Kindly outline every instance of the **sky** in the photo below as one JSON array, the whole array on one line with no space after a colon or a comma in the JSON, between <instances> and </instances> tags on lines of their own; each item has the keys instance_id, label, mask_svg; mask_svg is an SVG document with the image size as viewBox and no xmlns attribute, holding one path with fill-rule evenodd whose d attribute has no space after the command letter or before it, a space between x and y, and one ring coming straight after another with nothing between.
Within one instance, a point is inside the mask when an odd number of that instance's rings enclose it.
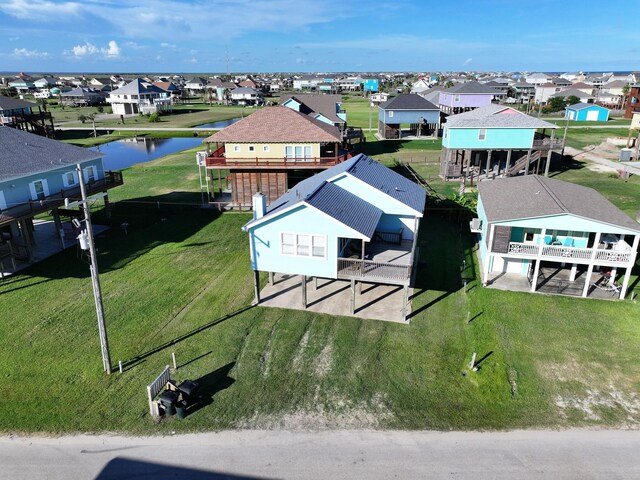
<instances>
[{"instance_id":1,"label":"sky","mask_svg":"<svg viewBox=\"0 0 640 480\"><path fill-rule=\"evenodd\" d=\"M640 70L640 29L626 22L631 0L609 0L606 5L590 0L538 0L531 2L504 0L408 1L310 0L99 0L0 0L0 71L49 72L159 72L221 72L459 71L593 71ZM608 15L605 23L597 14L605 9Z\"/></svg>"}]
</instances>

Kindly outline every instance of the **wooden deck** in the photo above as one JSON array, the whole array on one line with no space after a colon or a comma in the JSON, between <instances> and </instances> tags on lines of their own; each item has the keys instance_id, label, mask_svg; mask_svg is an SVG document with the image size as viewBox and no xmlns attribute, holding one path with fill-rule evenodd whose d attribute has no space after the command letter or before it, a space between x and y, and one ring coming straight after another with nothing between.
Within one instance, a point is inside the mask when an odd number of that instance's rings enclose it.
<instances>
[{"instance_id":1,"label":"wooden deck","mask_svg":"<svg viewBox=\"0 0 640 480\"><path fill-rule=\"evenodd\" d=\"M338 258L338 279L353 279L357 281L369 281L399 285L408 285L411 278L413 262L412 241L403 241L398 246L383 242L373 242L367 245L364 259L358 258Z\"/></svg>"}]
</instances>

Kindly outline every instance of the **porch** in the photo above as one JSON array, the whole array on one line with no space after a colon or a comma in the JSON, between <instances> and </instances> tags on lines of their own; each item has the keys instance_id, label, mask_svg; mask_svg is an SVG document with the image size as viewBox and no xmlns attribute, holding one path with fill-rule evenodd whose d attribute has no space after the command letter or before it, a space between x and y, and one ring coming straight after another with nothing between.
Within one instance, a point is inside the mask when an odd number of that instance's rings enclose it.
<instances>
[{"instance_id":1,"label":"porch","mask_svg":"<svg viewBox=\"0 0 640 480\"><path fill-rule=\"evenodd\" d=\"M319 278L307 279L305 289L301 288L302 277L295 275L273 274L273 282L266 285L260 292L260 306L283 308L309 311L333 315L405 323L405 318L411 311L410 301L405 303L405 289L400 286L358 282L353 293L350 281ZM352 312L352 295L355 300L355 307Z\"/></svg>"},{"instance_id":2,"label":"porch","mask_svg":"<svg viewBox=\"0 0 640 480\"><path fill-rule=\"evenodd\" d=\"M297 169L308 169L329 168L345 161L351 158L352 154L345 150L340 149L337 145L329 147L325 146L321 147L319 157L304 156L264 157L259 157L227 158L225 150L225 144L219 146L205 158L205 166L208 168L229 168L240 169L271 168L294 167Z\"/></svg>"},{"instance_id":3,"label":"porch","mask_svg":"<svg viewBox=\"0 0 640 480\"><path fill-rule=\"evenodd\" d=\"M32 232L30 232L31 242L26 239L22 232L10 239L4 237L0 238L0 279L10 276L30 266L34 263L41 261L77 244L76 237L80 231L74 228L70 222L63 222L63 238L59 237L54 221L34 220ZM98 236L108 230L108 226L93 224L94 236Z\"/></svg>"},{"instance_id":4,"label":"porch","mask_svg":"<svg viewBox=\"0 0 640 480\"><path fill-rule=\"evenodd\" d=\"M409 285L411 279L415 255L415 242L411 240L402 240L402 232L375 232L374 241L361 244L353 240L341 239L344 245L341 245L337 273L338 279L379 282L397 285Z\"/></svg>"},{"instance_id":5,"label":"porch","mask_svg":"<svg viewBox=\"0 0 640 480\"><path fill-rule=\"evenodd\" d=\"M587 269L578 269L573 280L571 280L571 268L545 263L540 268L535 293L569 296L574 297L582 297L587 276ZM523 292L531 292L532 280L531 275L525 276L514 273L491 272L488 277L487 287L496 289ZM612 284L609 276L604 271L594 272L591 279L586 298L609 300L618 300L620 296L620 287L618 283Z\"/></svg>"}]
</instances>

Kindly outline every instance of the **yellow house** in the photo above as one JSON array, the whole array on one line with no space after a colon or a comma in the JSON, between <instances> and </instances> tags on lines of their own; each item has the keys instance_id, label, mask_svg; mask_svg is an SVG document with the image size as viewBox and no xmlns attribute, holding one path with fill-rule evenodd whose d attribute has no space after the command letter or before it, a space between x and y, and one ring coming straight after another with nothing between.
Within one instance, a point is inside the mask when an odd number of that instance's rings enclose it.
<instances>
[{"instance_id":1,"label":"yellow house","mask_svg":"<svg viewBox=\"0 0 640 480\"><path fill-rule=\"evenodd\" d=\"M350 158L349 153L340 149L341 135L337 127L322 122L284 106L274 106L264 108L212 135L204 140L208 145L208 152L205 164L208 169L220 172L226 170L232 193L232 203L239 207L250 206L253 194L260 191L265 194L269 203L282 195L297 182L314 174L317 170L326 169Z\"/></svg>"}]
</instances>

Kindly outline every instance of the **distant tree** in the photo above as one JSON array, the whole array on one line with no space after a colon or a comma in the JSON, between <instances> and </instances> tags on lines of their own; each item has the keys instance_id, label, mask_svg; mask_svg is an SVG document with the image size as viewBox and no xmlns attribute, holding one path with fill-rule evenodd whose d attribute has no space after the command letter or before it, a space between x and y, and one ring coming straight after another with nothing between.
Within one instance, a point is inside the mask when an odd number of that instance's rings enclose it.
<instances>
[{"instance_id":1,"label":"distant tree","mask_svg":"<svg viewBox=\"0 0 640 480\"><path fill-rule=\"evenodd\" d=\"M561 96L557 96L559 97L553 97L549 99L547 103L546 112L556 112L564 109L566 105L565 98Z\"/></svg>"},{"instance_id":2,"label":"distant tree","mask_svg":"<svg viewBox=\"0 0 640 480\"><path fill-rule=\"evenodd\" d=\"M450 80L449 80L444 84L445 88L450 88L454 86L454 82Z\"/></svg>"},{"instance_id":3,"label":"distant tree","mask_svg":"<svg viewBox=\"0 0 640 480\"><path fill-rule=\"evenodd\" d=\"M566 105L574 105L578 103L580 103L580 99L576 96L574 95L570 95L572 96L567 97L566 101Z\"/></svg>"},{"instance_id":4,"label":"distant tree","mask_svg":"<svg viewBox=\"0 0 640 480\"><path fill-rule=\"evenodd\" d=\"M78 120L83 124L84 124L88 121L92 121L93 133L94 138L97 137L96 120L97 113L92 113L88 114L81 114L78 116Z\"/></svg>"}]
</instances>

